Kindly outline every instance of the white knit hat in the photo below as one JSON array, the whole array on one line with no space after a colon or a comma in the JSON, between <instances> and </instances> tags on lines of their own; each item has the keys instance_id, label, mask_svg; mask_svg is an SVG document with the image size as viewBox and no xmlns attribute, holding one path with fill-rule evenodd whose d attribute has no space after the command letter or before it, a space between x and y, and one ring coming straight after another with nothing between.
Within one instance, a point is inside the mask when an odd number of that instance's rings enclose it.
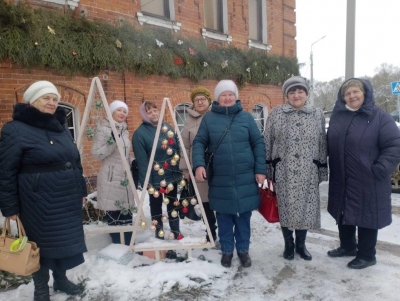
<instances>
[{"instance_id":1,"label":"white knit hat","mask_svg":"<svg viewBox=\"0 0 400 301\"><path fill-rule=\"evenodd\" d=\"M114 100L110 105L109 107L112 115L114 111L119 108L124 108L128 114L128 107L125 102L124 102L120 100Z\"/></svg>"},{"instance_id":2,"label":"white knit hat","mask_svg":"<svg viewBox=\"0 0 400 301\"><path fill-rule=\"evenodd\" d=\"M236 101L239 97L238 93L238 89L235 83L231 80L221 80L217 85L215 88L214 93L214 100L217 101L218 101L219 96L224 92L231 92L235 94L236 98Z\"/></svg>"},{"instance_id":3,"label":"white knit hat","mask_svg":"<svg viewBox=\"0 0 400 301\"><path fill-rule=\"evenodd\" d=\"M34 83L25 91L24 95L23 93L23 98L25 102L30 104L34 103L37 99L44 95L49 93L57 95L59 101L61 97L57 89L51 82L47 81L38 81Z\"/></svg>"}]
</instances>

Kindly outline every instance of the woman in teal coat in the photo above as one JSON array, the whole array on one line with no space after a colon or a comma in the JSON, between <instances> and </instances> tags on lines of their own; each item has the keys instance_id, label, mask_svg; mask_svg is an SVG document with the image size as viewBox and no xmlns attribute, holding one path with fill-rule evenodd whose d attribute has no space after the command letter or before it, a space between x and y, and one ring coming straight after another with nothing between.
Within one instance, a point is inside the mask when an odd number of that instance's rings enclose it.
<instances>
[{"instance_id":1,"label":"woman in teal coat","mask_svg":"<svg viewBox=\"0 0 400 301\"><path fill-rule=\"evenodd\" d=\"M222 80L217 85L214 92L215 101L213 102L211 111L204 116L193 144L193 167L196 172L196 179L200 181L208 177L205 170L205 151L213 151L226 130L230 127L214 154L213 165L213 175L209 182L209 200L211 209L216 211L222 254L221 265L230 268L235 245L240 260L243 267L251 267L251 260L249 256L250 232L250 220L252 211L259 207L259 197L258 185L264 182L266 173L265 148L264 141L256 124L251 114L243 110L238 95L237 85L232 80Z\"/></svg>"}]
</instances>

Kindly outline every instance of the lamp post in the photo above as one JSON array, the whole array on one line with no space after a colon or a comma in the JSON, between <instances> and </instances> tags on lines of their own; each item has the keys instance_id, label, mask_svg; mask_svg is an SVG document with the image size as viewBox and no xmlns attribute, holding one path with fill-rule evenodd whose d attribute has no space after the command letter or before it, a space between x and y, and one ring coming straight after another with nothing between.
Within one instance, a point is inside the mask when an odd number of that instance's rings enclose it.
<instances>
[{"instance_id":1,"label":"lamp post","mask_svg":"<svg viewBox=\"0 0 400 301\"><path fill-rule=\"evenodd\" d=\"M313 43L311 44L310 61L310 69L311 73L310 80L310 102L313 107L314 105L314 87L313 70L313 51L312 49L313 45L320 41L327 36L325 35Z\"/></svg>"}]
</instances>

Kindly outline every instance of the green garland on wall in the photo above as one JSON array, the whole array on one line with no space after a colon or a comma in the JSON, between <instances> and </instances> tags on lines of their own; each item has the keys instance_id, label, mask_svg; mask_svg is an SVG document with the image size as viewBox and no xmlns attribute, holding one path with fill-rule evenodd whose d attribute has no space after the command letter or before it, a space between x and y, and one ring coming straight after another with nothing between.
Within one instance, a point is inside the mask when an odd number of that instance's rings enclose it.
<instances>
[{"instance_id":1,"label":"green garland on wall","mask_svg":"<svg viewBox=\"0 0 400 301\"><path fill-rule=\"evenodd\" d=\"M299 74L299 66L296 58L272 55L267 55L263 52L252 49L246 51L233 47L209 49L204 39L186 38L172 33L168 30L146 28L139 30L129 23L121 21L117 26L99 21L93 21L82 18L75 18L71 12L65 13L61 11L42 9L33 10L28 4L21 2L15 5L0 0L0 61L7 59L21 66L28 67L53 68L65 75L70 76L81 74L85 76L93 76L104 70L131 71L143 76L154 74L169 76L174 79L188 78L194 81L229 78L236 79L241 87L247 82L255 84L281 84L290 76Z\"/></svg>"}]
</instances>

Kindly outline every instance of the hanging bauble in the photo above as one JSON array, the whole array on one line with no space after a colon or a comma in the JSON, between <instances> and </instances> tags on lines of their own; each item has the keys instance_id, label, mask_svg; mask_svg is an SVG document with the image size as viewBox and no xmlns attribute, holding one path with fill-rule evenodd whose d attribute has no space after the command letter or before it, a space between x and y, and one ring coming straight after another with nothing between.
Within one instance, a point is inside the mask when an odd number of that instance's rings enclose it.
<instances>
[{"instance_id":1,"label":"hanging bauble","mask_svg":"<svg viewBox=\"0 0 400 301\"><path fill-rule=\"evenodd\" d=\"M165 144L161 145L161 147L164 151L165 150L168 148L168 145L163 145Z\"/></svg>"},{"instance_id":2,"label":"hanging bauble","mask_svg":"<svg viewBox=\"0 0 400 301\"><path fill-rule=\"evenodd\" d=\"M142 221L140 225L143 229L144 228L146 227L146 222L144 221Z\"/></svg>"},{"instance_id":3,"label":"hanging bauble","mask_svg":"<svg viewBox=\"0 0 400 301\"><path fill-rule=\"evenodd\" d=\"M208 238L202 238L201 242L202 244L206 244L208 242L207 239Z\"/></svg>"},{"instance_id":4,"label":"hanging bauble","mask_svg":"<svg viewBox=\"0 0 400 301\"><path fill-rule=\"evenodd\" d=\"M162 230L161 229L158 233L158 237L164 237L164 231Z\"/></svg>"},{"instance_id":5,"label":"hanging bauble","mask_svg":"<svg viewBox=\"0 0 400 301\"><path fill-rule=\"evenodd\" d=\"M163 221L161 222L165 222L164 223L168 221L168 220L167 216L165 216L163 215L161 219Z\"/></svg>"},{"instance_id":6,"label":"hanging bauble","mask_svg":"<svg viewBox=\"0 0 400 301\"><path fill-rule=\"evenodd\" d=\"M176 210L172 210L171 215L174 219L175 218L178 216L178 212Z\"/></svg>"},{"instance_id":7,"label":"hanging bauble","mask_svg":"<svg viewBox=\"0 0 400 301\"><path fill-rule=\"evenodd\" d=\"M174 136L174 132L170 130L171 131L168 131L167 135L169 138L173 138Z\"/></svg>"},{"instance_id":8,"label":"hanging bauble","mask_svg":"<svg viewBox=\"0 0 400 301\"><path fill-rule=\"evenodd\" d=\"M162 145L168 145L168 140L167 139L163 139L162 141Z\"/></svg>"},{"instance_id":9,"label":"hanging bauble","mask_svg":"<svg viewBox=\"0 0 400 301\"><path fill-rule=\"evenodd\" d=\"M163 164L163 168L166 169L170 166L169 165L168 162L164 162Z\"/></svg>"},{"instance_id":10,"label":"hanging bauble","mask_svg":"<svg viewBox=\"0 0 400 301\"><path fill-rule=\"evenodd\" d=\"M177 165L177 161L176 161L173 159L172 158L170 162L172 166L176 166Z\"/></svg>"},{"instance_id":11,"label":"hanging bauble","mask_svg":"<svg viewBox=\"0 0 400 301\"><path fill-rule=\"evenodd\" d=\"M184 238L184 237L180 232L177 237L177 240L180 240Z\"/></svg>"},{"instance_id":12,"label":"hanging bauble","mask_svg":"<svg viewBox=\"0 0 400 301\"><path fill-rule=\"evenodd\" d=\"M152 231L154 231L156 228L156 226L154 225L152 225L148 228Z\"/></svg>"},{"instance_id":13,"label":"hanging bauble","mask_svg":"<svg viewBox=\"0 0 400 301\"><path fill-rule=\"evenodd\" d=\"M169 188L165 189L165 193L167 194L171 191L168 189Z\"/></svg>"},{"instance_id":14,"label":"hanging bauble","mask_svg":"<svg viewBox=\"0 0 400 301\"><path fill-rule=\"evenodd\" d=\"M159 171L161 167L160 166L157 162L153 167L153 168L155 171Z\"/></svg>"},{"instance_id":15,"label":"hanging bauble","mask_svg":"<svg viewBox=\"0 0 400 301\"><path fill-rule=\"evenodd\" d=\"M168 140L169 145L173 145L174 143L174 142L173 138L169 138L169 142Z\"/></svg>"},{"instance_id":16,"label":"hanging bauble","mask_svg":"<svg viewBox=\"0 0 400 301\"><path fill-rule=\"evenodd\" d=\"M183 178L179 183L179 184L181 187L185 187L186 186L186 182Z\"/></svg>"},{"instance_id":17,"label":"hanging bauble","mask_svg":"<svg viewBox=\"0 0 400 301\"><path fill-rule=\"evenodd\" d=\"M174 185L171 183L170 182L167 186L168 190L172 191L174 189Z\"/></svg>"},{"instance_id":18,"label":"hanging bauble","mask_svg":"<svg viewBox=\"0 0 400 301\"><path fill-rule=\"evenodd\" d=\"M156 226L158 223L158 221L156 220L152 220L152 225Z\"/></svg>"},{"instance_id":19,"label":"hanging bauble","mask_svg":"<svg viewBox=\"0 0 400 301\"><path fill-rule=\"evenodd\" d=\"M182 204L185 208L186 207L190 204L189 203L185 198L182 202Z\"/></svg>"},{"instance_id":20,"label":"hanging bauble","mask_svg":"<svg viewBox=\"0 0 400 301\"><path fill-rule=\"evenodd\" d=\"M197 204L197 200L194 198L193 197L190 201L190 202L193 206Z\"/></svg>"},{"instance_id":21,"label":"hanging bauble","mask_svg":"<svg viewBox=\"0 0 400 301\"><path fill-rule=\"evenodd\" d=\"M182 210L182 212L186 214L189 210L188 207L183 207Z\"/></svg>"},{"instance_id":22,"label":"hanging bauble","mask_svg":"<svg viewBox=\"0 0 400 301\"><path fill-rule=\"evenodd\" d=\"M179 161L180 157L179 155L175 153L175 156L174 154L173 158L175 161Z\"/></svg>"},{"instance_id":23,"label":"hanging bauble","mask_svg":"<svg viewBox=\"0 0 400 301\"><path fill-rule=\"evenodd\" d=\"M174 203L174 206L178 207L180 204L181 203L177 200L175 201L174 201L173 205Z\"/></svg>"},{"instance_id":24,"label":"hanging bauble","mask_svg":"<svg viewBox=\"0 0 400 301\"><path fill-rule=\"evenodd\" d=\"M161 129L163 131L161 132L165 132L164 133L168 131L168 127L165 125L163 125Z\"/></svg>"},{"instance_id":25,"label":"hanging bauble","mask_svg":"<svg viewBox=\"0 0 400 301\"><path fill-rule=\"evenodd\" d=\"M163 179L160 183L161 188L162 187L166 187L167 186L167 182L164 180Z\"/></svg>"},{"instance_id":26,"label":"hanging bauble","mask_svg":"<svg viewBox=\"0 0 400 301\"><path fill-rule=\"evenodd\" d=\"M155 191L156 190L152 187L151 186L148 190L149 195L150 194L153 194Z\"/></svg>"},{"instance_id":27,"label":"hanging bauble","mask_svg":"<svg viewBox=\"0 0 400 301\"><path fill-rule=\"evenodd\" d=\"M175 239L175 237L173 233L171 231L168 236L169 239L171 240Z\"/></svg>"},{"instance_id":28,"label":"hanging bauble","mask_svg":"<svg viewBox=\"0 0 400 301\"><path fill-rule=\"evenodd\" d=\"M159 191L155 190L153 194L154 197L157 198L161 195L160 194Z\"/></svg>"},{"instance_id":29,"label":"hanging bauble","mask_svg":"<svg viewBox=\"0 0 400 301\"><path fill-rule=\"evenodd\" d=\"M169 200L166 196L163 200L163 203L166 205L168 205L170 201Z\"/></svg>"},{"instance_id":30,"label":"hanging bauble","mask_svg":"<svg viewBox=\"0 0 400 301\"><path fill-rule=\"evenodd\" d=\"M159 190L160 193L165 193L165 188L161 187Z\"/></svg>"},{"instance_id":31,"label":"hanging bauble","mask_svg":"<svg viewBox=\"0 0 400 301\"><path fill-rule=\"evenodd\" d=\"M162 168L158 170L158 174L161 176L164 175L165 172L164 169L163 170Z\"/></svg>"},{"instance_id":32,"label":"hanging bauble","mask_svg":"<svg viewBox=\"0 0 400 301\"><path fill-rule=\"evenodd\" d=\"M173 151L171 148L168 148L166 152L168 155L172 155Z\"/></svg>"}]
</instances>

